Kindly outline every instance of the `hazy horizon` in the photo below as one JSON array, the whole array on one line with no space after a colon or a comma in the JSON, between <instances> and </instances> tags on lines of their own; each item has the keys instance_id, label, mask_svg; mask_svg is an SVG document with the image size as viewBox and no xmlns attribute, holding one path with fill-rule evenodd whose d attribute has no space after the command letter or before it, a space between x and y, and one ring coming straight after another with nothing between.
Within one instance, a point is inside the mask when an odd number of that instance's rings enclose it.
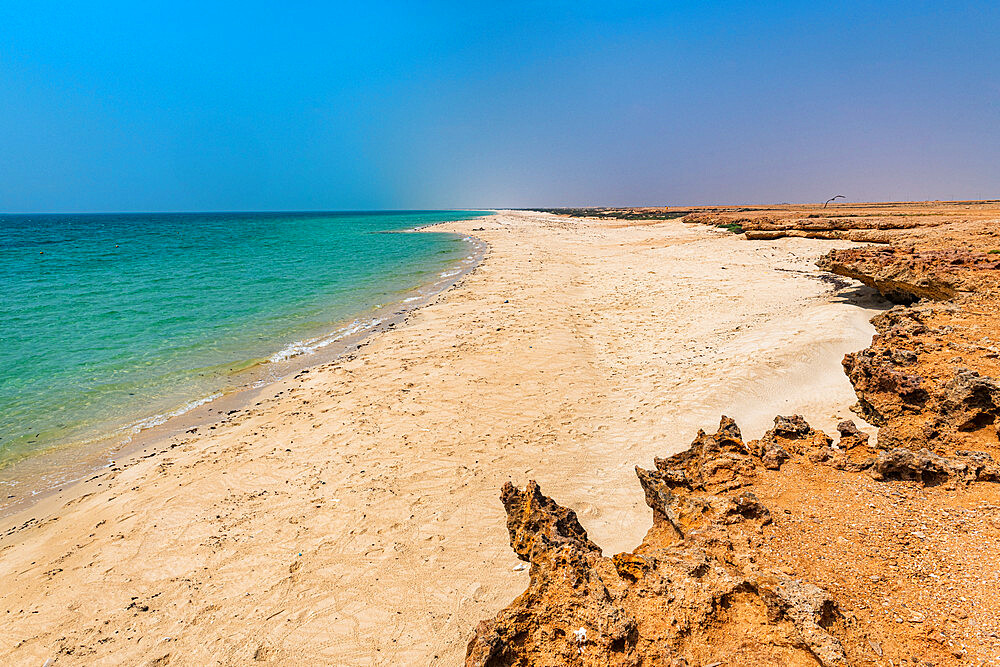
<instances>
[{"instance_id":1,"label":"hazy horizon","mask_svg":"<svg viewBox=\"0 0 1000 667\"><path fill-rule=\"evenodd\" d=\"M408 213L480 211L533 211L553 209L650 208L666 208L680 210L691 208L715 207L722 208L744 206L758 208L773 206L793 206L822 205L825 201L783 202L716 202L663 204L657 203L587 204L576 204L528 206L492 206L446 207L426 209L398 208L370 209L274 209L244 210L227 209L205 210L173 210L67 211L0 211L0 215L20 216L35 215L97 216L104 215L153 215L157 214L174 215L220 214L290 214L329 213L333 214L356 213ZM1000 202L1000 197L986 197L981 199L890 200L853 201L840 199L829 204L830 207L863 204L975 202Z\"/></svg>"},{"instance_id":2,"label":"hazy horizon","mask_svg":"<svg viewBox=\"0 0 1000 667\"><path fill-rule=\"evenodd\" d=\"M437 210L579 206L757 204L819 202L840 193L849 201L969 200L1000 197L1000 76L1000 8L993 3L847 3L835 8L788 2L748 9L739 3L632 3L626 8L596 3L516 3L487 8L458 3L325 5L302 2L275 9L266 3L64 3L14 1L0 6L0 212L15 213Z\"/></svg>"}]
</instances>

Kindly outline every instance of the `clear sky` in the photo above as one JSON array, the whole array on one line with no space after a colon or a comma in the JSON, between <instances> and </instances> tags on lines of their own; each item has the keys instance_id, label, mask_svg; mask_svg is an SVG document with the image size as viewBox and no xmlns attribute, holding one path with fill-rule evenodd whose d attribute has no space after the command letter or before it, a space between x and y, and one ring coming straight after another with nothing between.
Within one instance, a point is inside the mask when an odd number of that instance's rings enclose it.
<instances>
[{"instance_id":1,"label":"clear sky","mask_svg":"<svg viewBox=\"0 0 1000 667\"><path fill-rule=\"evenodd\" d=\"M556 2L209 2L0 0L0 211L296 210L818 201L842 193L850 200L977 198L1000 196L1000 2L988 2Z\"/></svg>"}]
</instances>

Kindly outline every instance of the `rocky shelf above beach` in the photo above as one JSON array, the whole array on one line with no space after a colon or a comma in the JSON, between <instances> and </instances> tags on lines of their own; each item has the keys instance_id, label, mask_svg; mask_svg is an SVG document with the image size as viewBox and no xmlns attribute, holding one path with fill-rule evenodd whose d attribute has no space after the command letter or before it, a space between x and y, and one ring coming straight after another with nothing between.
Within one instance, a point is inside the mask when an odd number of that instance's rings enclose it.
<instances>
[{"instance_id":1,"label":"rocky shelf above beach","mask_svg":"<svg viewBox=\"0 0 1000 667\"><path fill-rule=\"evenodd\" d=\"M912 202L870 204L866 203L831 204L825 207L818 205L809 206L783 205L767 207L693 207L683 219L687 222L732 228L738 225L749 240L767 240L785 237L798 237L847 240L875 243L905 243L908 238L919 239L931 234L954 237L958 228L974 235L982 222L995 223L1000 213L1000 201Z\"/></svg>"}]
</instances>

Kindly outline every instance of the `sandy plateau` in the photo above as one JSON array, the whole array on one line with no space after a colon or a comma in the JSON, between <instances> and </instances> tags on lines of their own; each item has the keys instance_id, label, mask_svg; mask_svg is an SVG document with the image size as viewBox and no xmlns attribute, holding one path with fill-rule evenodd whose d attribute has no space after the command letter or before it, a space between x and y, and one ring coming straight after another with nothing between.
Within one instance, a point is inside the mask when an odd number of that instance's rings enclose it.
<instances>
[{"instance_id":1,"label":"sandy plateau","mask_svg":"<svg viewBox=\"0 0 1000 667\"><path fill-rule=\"evenodd\" d=\"M486 240L490 247L484 262L456 286L346 357L270 386L256 403L207 427L150 445L148 449L5 520L0 533L0 664L242 664L253 662L362 665L461 664L478 621L493 617L528 585L529 573L510 548L500 488L536 480L546 494L578 512L579 521L606 556L633 549L643 541L651 521L634 469L687 448L700 428L714 434L723 413L736 420L746 441L763 436L777 414L800 414L814 428L833 433L838 422L854 417L848 409L858 401L840 359L869 345L874 329L868 320L887 307L872 289L847 279L833 280L814 263L828 251L856 246L846 239L778 238L755 241L706 225L575 219L537 213L502 212L493 217L440 226ZM813 508L808 496L795 499L818 517L835 496ZM890 510L900 512L910 497L903 491ZM805 517L817 545L837 536L817 535ZM790 554L781 565L795 569L799 555Z\"/></svg>"}]
</instances>

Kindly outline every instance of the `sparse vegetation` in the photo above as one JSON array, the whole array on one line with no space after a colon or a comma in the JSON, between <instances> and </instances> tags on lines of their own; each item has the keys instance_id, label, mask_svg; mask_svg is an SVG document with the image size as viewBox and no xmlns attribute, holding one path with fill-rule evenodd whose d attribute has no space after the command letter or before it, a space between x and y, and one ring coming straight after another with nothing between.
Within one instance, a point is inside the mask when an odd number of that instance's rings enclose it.
<instances>
[{"instance_id":1,"label":"sparse vegetation","mask_svg":"<svg viewBox=\"0 0 1000 667\"><path fill-rule=\"evenodd\" d=\"M987 255L988 254L1000 254L1000 249L995 249L988 251Z\"/></svg>"},{"instance_id":2,"label":"sparse vegetation","mask_svg":"<svg viewBox=\"0 0 1000 667\"><path fill-rule=\"evenodd\" d=\"M735 234L740 234L744 233L743 227L738 223L732 222L734 223L719 224L715 226L726 229L731 232Z\"/></svg>"}]
</instances>

